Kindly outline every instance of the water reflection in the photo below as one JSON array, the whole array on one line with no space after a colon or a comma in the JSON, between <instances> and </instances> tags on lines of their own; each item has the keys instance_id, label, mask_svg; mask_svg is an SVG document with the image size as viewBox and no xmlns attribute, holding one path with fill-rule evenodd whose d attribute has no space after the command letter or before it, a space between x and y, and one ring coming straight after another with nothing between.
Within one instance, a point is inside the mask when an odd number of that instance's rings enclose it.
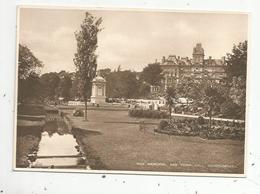
<instances>
[{"instance_id":1,"label":"water reflection","mask_svg":"<svg viewBox=\"0 0 260 194\"><path fill-rule=\"evenodd\" d=\"M39 144L37 153L33 153L27 156L31 163L29 167L36 168L87 168L86 163L86 159L75 139L71 133L69 132L68 128L61 118L60 118L47 122L41 135L41 140Z\"/></svg>"},{"instance_id":2,"label":"water reflection","mask_svg":"<svg viewBox=\"0 0 260 194\"><path fill-rule=\"evenodd\" d=\"M73 155L77 155L78 153L75 147L76 145L77 147L77 143L76 141L71 134L66 134L60 135L56 132L49 136L48 132L43 132L42 134L42 138L39 145L39 150L37 154L38 157L43 156L54 156Z\"/></svg>"}]
</instances>

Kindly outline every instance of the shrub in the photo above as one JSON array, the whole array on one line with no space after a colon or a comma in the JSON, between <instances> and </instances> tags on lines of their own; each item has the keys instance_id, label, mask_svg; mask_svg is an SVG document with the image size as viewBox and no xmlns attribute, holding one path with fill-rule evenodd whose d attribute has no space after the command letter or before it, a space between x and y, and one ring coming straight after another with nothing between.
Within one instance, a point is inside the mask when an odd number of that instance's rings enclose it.
<instances>
[{"instance_id":1,"label":"shrub","mask_svg":"<svg viewBox=\"0 0 260 194\"><path fill-rule=\"evenodd\" d=\"M84 114L83 110L77 109L73 111L73 116L78 117L83 117L84 115Z\"/></svg>"},{"instance_id":2,"label":"shrub","mask_svg":"<svg viewBox=\"0 0 260 194\"><path fill-rule=\"evenodd\" d=\"M129 116L133 117L144 118L154 118L158 119L163 118L168 118L168 114L165 112L160 111L156 110L151 110L135 109L130 109L128 113L129 115Z\"/></svg>"},{"instance_id":3,"label":"shrub","mask_svg":"<svg viewBox=\"0 0 260 194\"><path fill-rule=\"evenodd\" d=\"M228 118L241 118L240 112L240 108L239 105L238 105L231 100L229 100L225 101L225 102L221 104L220 111L222 113L223 117Z\"/></svg>"},{"instance_id":4,"label":"shrub","mask_svg":"<svg viewBox=\"0 0 260 194\"><path fill-rule=\"evenodd\" d=\"M200 115L197 119L197 121L199 125L203 125L205 122L203 117L201 116Z\"/></svg>"},{"instance_id":5,"label":"shrub","mask_svg":"<svg viewBox=\"0 0 260 194\"><path fill-rule=\"evenodd\" d=\"M164 130L169 124L166 120L162 120L159 124L158 128L160 129L158 130Z\"/></svg>"}]
</instances>

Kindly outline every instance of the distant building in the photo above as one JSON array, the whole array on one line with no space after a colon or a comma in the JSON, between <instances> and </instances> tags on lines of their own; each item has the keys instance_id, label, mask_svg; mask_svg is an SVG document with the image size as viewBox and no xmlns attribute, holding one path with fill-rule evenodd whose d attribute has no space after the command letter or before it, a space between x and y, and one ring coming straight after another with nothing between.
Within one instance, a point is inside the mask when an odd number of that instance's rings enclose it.
<instances>
[{"instance_id":1,"label":"distant building","mask_svg":"<svg viewBox=\"0 0 260 194\"><path fill-rule=\"evenodd\" d=\"M168 56L168 58L163 57L160 63L162 70L163 78L162 83L165 89L171 85L178 83L179 79L191 78L195 80L200 80L198 79L206 78L214 80L217 82L226 77L226 73L225 71L226 65L225 58L219 59L213 59L210 57L207 59L203 58L205 57L204 50L201 43L197 43L193 50L192 59L185 57L181 57L173 55ZM158 90L159 88L151 87L151 93L153 89L154 90Z\"/></svg>"}]
</instances>

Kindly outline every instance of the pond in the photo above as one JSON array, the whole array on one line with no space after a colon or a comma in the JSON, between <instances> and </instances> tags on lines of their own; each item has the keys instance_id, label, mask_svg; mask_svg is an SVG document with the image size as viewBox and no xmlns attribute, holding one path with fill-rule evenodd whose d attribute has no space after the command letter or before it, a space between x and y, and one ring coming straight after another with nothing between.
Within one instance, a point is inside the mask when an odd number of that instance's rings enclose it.
<instances>
[{"instance_id":1,"label":"pond","mask_svg":"<svg viewBox=\"0 0 260 194\"><path fill-rule=\"evenodd\" d=\"M42 134L41 132L41 139L38 148L35 152L28 155L29 162L31 168L58 168L89 169L89 167L86 163L86 157L73 135L68 129L68 128L63 120L60 116L52 114L48 116L53 118L45 124Z\"/></svg>"}]
</instances>

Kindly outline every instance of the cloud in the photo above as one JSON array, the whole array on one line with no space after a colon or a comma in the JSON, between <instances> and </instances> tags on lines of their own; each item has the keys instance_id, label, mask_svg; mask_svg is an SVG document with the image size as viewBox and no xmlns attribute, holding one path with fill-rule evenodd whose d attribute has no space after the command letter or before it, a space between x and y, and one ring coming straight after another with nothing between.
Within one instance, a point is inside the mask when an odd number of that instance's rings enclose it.
<instances>
[{"instance_id":1,"label":"cloud","mask_svg":"<svg viewBox=\"0 0 260 194\"><path fill-rule=\"evenodd\" d=\"M74 67L72 59L76 50L76 42L74 36L74 30L66 27L61 27L52 32L41 32L37 33L30 31L22 31L20 37L20 42L27 45L32 51L38 59L39 58L44 63L44 67L43 72L54 71L58 71L63 68L73 70Z\"/></svg>"},{"instance_id":2,"label":"cloud","mask_svg":"<svg viewBox=\"0 0 260 194\"><path fill-rule=\"evenodd\" d=\"M212 57L220 57L232 49L232 44L244 41L247 37L247 17L239 15L233 14L226 15L222 14L194 14L166 12L142 12L120 11L92 11L94 15L103 18L102 26L104 29L98 34L98 47L97 51L98 57L98 68L103 68L108 67L113 69L120 65L124 69L133 69L140 71L144 66L153 61L167 55L172 54L191 57L193 47L197 42L201 42L205 50L206 55L212 55ZM74 32L80 28L80 24L84 16L84 11L74 10L67 11L63 10L57 11L53 10L35 11L28 10L23 14L20 32L20 42L26 44L45 65L43 72L64 70L71 71L75 69L73 62L74 54L76 51L76 42Z\"/></svg>"}]
</instances>

